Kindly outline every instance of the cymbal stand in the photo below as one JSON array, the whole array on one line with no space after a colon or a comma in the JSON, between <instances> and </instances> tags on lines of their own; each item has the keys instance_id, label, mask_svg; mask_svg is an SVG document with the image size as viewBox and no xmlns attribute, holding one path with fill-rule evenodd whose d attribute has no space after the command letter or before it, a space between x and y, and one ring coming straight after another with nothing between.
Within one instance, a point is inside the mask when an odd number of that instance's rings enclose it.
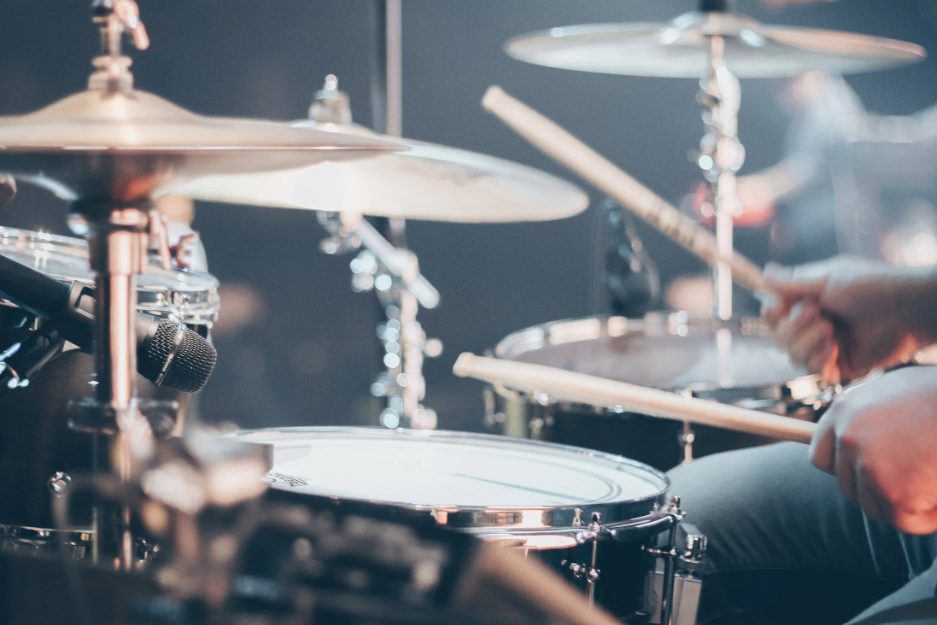
<instances>
[{"instance_id":1,"label":"cymbal stand","mask_svg":"<svg viewBox=\"0 0 937 625\"><path fill-rule=\"evenodd\" d=\"M745 153L737 135L741 93L738 79L729 71L725 63L725 39L720 36L710 36L707 75L701 82L697 100L703 108L702 116L706 131L701 141L697 163L710 187L707 200L702 207L702 214L715 216L716 242L720 256L727 258L733 254L733 219L740 211L736 182L736 173L744 162ZM731 268L726 262L716 261L713 270L713 317L720 322L733 318L733 284ZM721 364L730 357L732 336L728 328L719 328L716 334L717 356ZM684 428L678 438L684 453L683 463L692 461L695 435L690 424L684 422ZM701 11L725 11L729 8L727 2L720 0L702 0Z\"/></svg>"},{"instance_id":2,"label":"cymbal stand","mask_svg":"<svg viewBox=\"0 0 937 625\"><path fill-rule=\"evenodd\" d=\"M351 262L352 288L357 292L375 290L387 316L387 321L378 326L377 334L385 349L383 362L387 370L379 375L370 388L374 396L387 398L387 405L380 417L381 424L389 428L436 429L436 412L425 407L421 403L425 395L425 381L422 371L424 357L436 357L442 353L442 343L437 339L428 339L417 317L419 306L432 310L439 304L439 293L420 272L416 255L412 251L393 246L370 224L359 215L346 213L329 213L319 212L319 221L332 236L322 242L321 248L325 253L334 254L363 247L363 251Z\"/></svg>"},{"instance_id":3,"label":"cymbal stand","mask_svg":"<svg viewBox=\"0 0 937 625\"><path fill-rule=\"evenodd\" d=\"M70 225L75 233L88 235L91 268L95 274L96 297L94 326L95 380L95 396L81 401L72 407L71 424L75 429L110 435L110 469L126 483L130 480L136 463L153 453L153 432L137 400L135 383L137 347L135 324L137 304L136 276L144 269L151 233L162 243L169 245L151 220L152 200L146 199L125 202L116 198L84 199L72 203ZM137 48L145 49L149 42L136 5L132 0L100 0L94 4L94 20L101 29L103 54L93 60L97 71L89 78L89 89L116 92L132 90L133 77L129 70L131 60L121 54L121 40L125 33L131 34ZM116 544L108 544L113 539L101 506L95 506L94 558L116 555L115 565L128 571L133 565L133 538L130 528L130 509L126 506L118 512Z\"/></svg>"},{"instance_id":4,"label":"cymbal stand","mask_svg":"<svg viewBox=\"0 0 937 625\"><path fill-rule=\"evenodd\" d=\"M702 80L698 100L703 108L702 116L707 130L701 142L697 163L710 187L709 197L703 207L704 214L709 213L715 215L717 247L721 256L728 257L733 253L733 217L739 213L739 204L736 187L736 173L744 163L745 151L737 137L738 119L741 93L738 80L726 67L724 59L725 40L720 36L711 36L709 40L708 76ZM733 286L731 268L725 262L717 262L714 268L714 292L713 313L715 318L721 320L731 319L733 314Z\"/></svg>"}]
</instances>

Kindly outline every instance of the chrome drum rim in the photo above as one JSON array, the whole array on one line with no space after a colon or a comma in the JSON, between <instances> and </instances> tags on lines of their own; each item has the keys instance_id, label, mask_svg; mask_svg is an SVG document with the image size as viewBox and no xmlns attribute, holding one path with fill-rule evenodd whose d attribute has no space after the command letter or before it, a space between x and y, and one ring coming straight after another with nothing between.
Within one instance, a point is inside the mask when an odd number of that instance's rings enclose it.
<instances>
[{"instance_id":1,"label":"chrome drum rim","mask_svg":"<svg viewBox=\"0 0 937 625\"><path fill-rule=\"evenodd\" d=\"M670 481L665 474L641 463L619 456L572 446L491 435L441 431L329 427L297 427L248 430L227 435L245 442L287 446L294 441L300 443L304 439L324 439L363 440L367 439L448 442L483 446L489 449L514 449L543 454L570 454L615 468L652 484L654 492L650 495L605 502L554 506L493 506L409 504L391 500L387 501L302 492L302 496L322 497L336 501L365 502L427 512L440 525L476 534L484 538L512 543L522 543L529 548L563 548L596 538L596 532L588 526L595 513L601 518L599 538L623 538L630 532L643 532L658 523L666 523L673 513L666 507ZM279 473L275 464L267 479L272 488L289 492L299 485L296 481L303 479Z\"/></svg>"}]
</instances>

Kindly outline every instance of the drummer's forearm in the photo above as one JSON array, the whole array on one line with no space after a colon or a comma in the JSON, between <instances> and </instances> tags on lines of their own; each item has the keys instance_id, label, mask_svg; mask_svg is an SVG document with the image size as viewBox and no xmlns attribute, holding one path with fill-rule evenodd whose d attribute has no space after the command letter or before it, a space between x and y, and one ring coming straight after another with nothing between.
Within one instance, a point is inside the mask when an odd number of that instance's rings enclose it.
<instances>
[{"instance_id":1,"label":"drummer's forearm","mask_svg":"<svg viewBox=\"0 0 937 625\"><path fill-rule=\"evenodd\" d=\"M906 275L898 284L898 310L901 317L900 321L904 324L919 343L923 346L937 343L937 267L908 269Z\"/></svg>"}]
</instances>

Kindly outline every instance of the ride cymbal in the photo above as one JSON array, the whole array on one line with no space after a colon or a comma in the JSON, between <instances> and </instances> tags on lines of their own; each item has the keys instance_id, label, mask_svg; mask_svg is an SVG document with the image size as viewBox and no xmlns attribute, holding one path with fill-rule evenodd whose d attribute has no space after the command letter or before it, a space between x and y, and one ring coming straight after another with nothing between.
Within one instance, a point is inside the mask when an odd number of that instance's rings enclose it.
<instances>
[{"instance_id":1,"label":"ride cymbal","mask_svg":"<svg viewBox=\"0 0 937 625\"><path fill-rule=\"evenodd\" d=\"M888 39L836 31L764 25L750 18L733 13L713 12L690 12L668 23L617 23L568 26L518 36L506 42L505 51L516 59L539 65L580 71L637 76L697 78L707 75L709 39L717 35L725 39L724 58L729 71L739 78L767 78L793 76L813 69L846 74L890 68L925 59L925 50L914 44Z\"/></svg>"}]
</instances>

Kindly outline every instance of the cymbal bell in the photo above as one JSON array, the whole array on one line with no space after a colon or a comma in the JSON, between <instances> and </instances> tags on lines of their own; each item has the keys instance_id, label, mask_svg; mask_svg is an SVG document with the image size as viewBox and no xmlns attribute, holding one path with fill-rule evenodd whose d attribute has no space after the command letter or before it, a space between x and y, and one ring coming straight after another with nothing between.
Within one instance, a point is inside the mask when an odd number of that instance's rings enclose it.
<instances>
[{"instance_id":1,"label":"cymbal bell","mask_svg":"<svg viewBox=\"0 0 937 625\"><path fill-rule=\"evenodd\" d=\"M769 78L793 76L811 70L841 73L853 73L884 69L917 62L926 58L925 49L914 44L888 39L836 31L764 25L750 18L733 13L713 12L690 12L668 23L617 23L568 26L518 36L505 43L505 51L516 59L544 66L581 71L636 76L702 78L707 74L709 39L716 35L725 39L725 62L730 72L740 78Z\"/></svg>"},{"instance_id":2,"label":"cymbal bell","mask_svg":"<svg viewBox=\"0 0 937 625\"><path fill-rule=\"evenodd\" d=\"M284 123L233 118L217 118L198 115L147 92L135 90L113 92L91 89L65 98L38 111L25 115L0 117L0 170L44 187L69 200L88 198L132 201L161 192L173 184L202 175L278 170L329 161L358 158L407 149L404 145L376 136L365 136L292 128Z\"/></svg>"},{"instance_id":3,"label":"cymbal bell","mask_svg":"<svg viewBox=\"0 0 937 625\"><path fill-rule=\"evenodd\" d=\"M223 175L201 178L177 187L173 192L202 200L275 207L354 212L368 215L466 223L542 221L564 218L580 213L588 207L588 196L574 185L538 170L505 160L464 150L394 137L410 150L397 154L383 154L370 159L326 164L294 170L238 176ZM308 130L377 139L382 137L360 126L316 123L310 119L291 124L297 131Z\"/></svg>"}]
</instances>

